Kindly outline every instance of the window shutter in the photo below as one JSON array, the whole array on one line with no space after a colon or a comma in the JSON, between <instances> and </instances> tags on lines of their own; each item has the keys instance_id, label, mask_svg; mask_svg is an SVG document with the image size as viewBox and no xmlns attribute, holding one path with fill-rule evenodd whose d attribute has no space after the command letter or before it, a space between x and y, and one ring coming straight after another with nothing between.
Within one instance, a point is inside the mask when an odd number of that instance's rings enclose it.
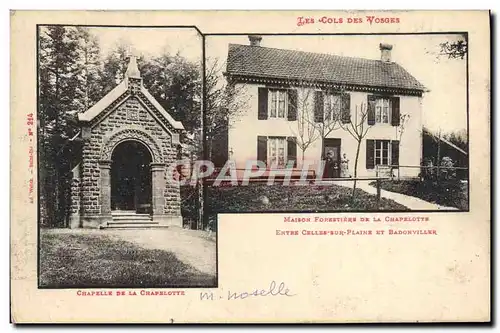
<instances>
[{"instance_id":1,"label":"window shutter","mask_svg":"<svg viewBox=\"0 0 500 333\"><path fill-rule=\"evenodd\" d=\"M368 95L367 102L367 117L368 125L374 125L375 123L375 105L376 97L373 95Z\"/></svg>"},{"instance_id":2,"label":"window shutter","mask_svg":"<svg viewBox=\"0 0 500 333\"><path fill-rule=\"evenodd\" d=\"M315 122L321 123L324 119L324 101L323 92L321 91L316 91L315 93L315 97L314 114Z\"/></svg>"},{"instance_id":3,"label":"window shutter","mask_svg":"<svg viewBox=\"0 0 500 333\"><path fill-rule=\"evenodd\" d=\"M297 120L297 90L293 89L289 89L291 90L288 90L288 119L289 121L293 121Z\"/></svg>"},{"instance_id":4,"label":"window shutter","mask_svg":"<svg viewBox=\"0 0 500 333\"><path fill-rule=\"evenodd\" d=\"M293 166L296 167L297 165L297 149L296 138L294 137L288 137L287 140L287 162L291 160L295 161L294 162Z\"/></svg>"},{"instance_id":5,"label":"window shutter","mask_svg":"<svg viewBox=\"0 0 500 333\"><path fill-rule=\"evenodd\" d=\"M391 97L392 105L392 112L391 125L394 126L399 126L400 124L400 98L398 97L393 97L392 99Z\"/></svg>"},{"instance_id":6,"label":"window shutter","mask_svg":"<svg viewBox=\"0 0 500 333\"><path fill-rule=\"evenodd\" d=\"M397 140L395 140L391 142L391 164L394 165L399 165L399 141Z\"/></svg>"},{"instance_id":7,"label":"window shutter","mask_svg":"<svg viewBox=\"0 0 500 333\"><path fill-rule=\"evenodd\" d=\"M375 166L374 153L375 141L373 140L366 140L366 168L369 169L373 169Z\"/></svg>"},{"instance_id":8,"label":"window shutter","mask_svg":"<svg viewBox=\"0 0 500 333\"><path fill-rule=\"evenodd\" d=\"M265 136L258 136L257 141L257 159L267 164L267 137Z\"/></svg>"},{"instance_id":9,"label":"window shutter","mask_svg":"<svg viewBox=\"0 0 500 333\"><path fill-rule=\"evenodd\" d=\"M268 89L266 88L258 88L258 120L264 120L268 119Z\"/></svg>"},{"instance_id":10,"label":"window shutter","mask_svg":"<svg viewBox=\"0 0 500 333\"><path fill-rule=\"evenodd\" d=\"M341 112L342 116L341 117L342 123L350 123L351 121L350 99L350 97L351 97L349 93L345 93L341 95L341 108L342 106Z\"/></svg>"}]
</instances>

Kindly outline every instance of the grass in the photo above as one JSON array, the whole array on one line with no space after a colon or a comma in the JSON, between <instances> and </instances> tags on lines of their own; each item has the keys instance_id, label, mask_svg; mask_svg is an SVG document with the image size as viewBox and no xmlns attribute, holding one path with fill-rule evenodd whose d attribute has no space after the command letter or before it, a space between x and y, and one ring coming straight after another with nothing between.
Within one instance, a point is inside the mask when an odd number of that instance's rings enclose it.
<instances>
[{"instance_id":1,"label":"grass","mask_svg":"<svg viewBox=\"0 0 500 333\"><path fill-rule=\"evenodd\" d=\"M467 185L457 180L442 180L439 185L436 181L404 180L383 180L381 184L382 189L389 191L416 197L429 202L445 206L457 208L463 210L468 210ZM375 182L370 184L375 186Z\"/></svg>"},{"instance_id":2,"label":"grass","mask_svg":"<svg viewBox=\"0 0 500 333\"><path fill-rule=\"evenodd\" d=\"M255 183L247 186L207 187L207 212L213 218L217 212L255 212L278 211L308 211L323 212L328 211L379 210L383 211L398 210L409 210L408 208L388 199L382 198L378 207L376 197L361 190L356 189L356 199L352 203L351 196L352 189L336 185L322 185L290 186L259 184Z\"/></svg>"},{"instance_id":3,"label":"grass","mask_svg":"<svg viewBox=\"0 0 500 333\"><path fill-rule=\"evenodd\" d=\"M105 235L99 234L63 233L52 233L47 230L41 230L41 239L39 283L40 287L50 288L59 287L176 287L199 286L212 286L216 284L215 277L201 272L177 259L175 255L167 251L144 249L129 242L112 239Z\"/></svg>"}]
</instances>

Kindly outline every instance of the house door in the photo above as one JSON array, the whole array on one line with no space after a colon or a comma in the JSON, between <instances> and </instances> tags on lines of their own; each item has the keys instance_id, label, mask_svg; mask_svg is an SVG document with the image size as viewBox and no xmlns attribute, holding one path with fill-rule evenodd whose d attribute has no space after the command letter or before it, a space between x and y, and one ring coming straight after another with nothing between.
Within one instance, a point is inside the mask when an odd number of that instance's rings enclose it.
<instances>
[{"instance_id":1,"label":"house door","mask_svg":"<svg viewBox=\"0 0 500 333\"><path fill-rule=\"evenodd\" d=\"M341 170L340 164L341 158L340 154L341 150L341 139L331 138L326 138L323 142L323 151L322 158L325 162L325 168L323 174L323 178L340 178L340 168Z\"/></svg>"},{"instance_id":2,"label":"house door","mask_svg":"<svg viewBox=\"0 0 500 333\"><path fill-rule=\"evenodd\" d=\"M152 192L151 171L151 164L152 158L148 149L141 143L134 141L126 141L119 144L114 150L112 155L111 176L111 210L117 210L134 211L138 213L151 213Z\"/></svg>"}]
</instances>

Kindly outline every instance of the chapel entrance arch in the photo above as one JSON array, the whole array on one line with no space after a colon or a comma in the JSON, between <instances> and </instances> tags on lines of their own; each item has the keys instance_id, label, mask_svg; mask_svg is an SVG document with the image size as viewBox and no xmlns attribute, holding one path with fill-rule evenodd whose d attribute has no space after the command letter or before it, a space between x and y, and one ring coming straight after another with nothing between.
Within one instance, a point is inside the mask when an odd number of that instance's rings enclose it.
<instances>
[{"instance_id":1,"label":"chapel entrance arch","mask_svg":"<svg viewBox=\"0 0 500 333\"><path fill-rule=\"evenodd\" d=\"M126 140L119 143L113 150L111 157L111 175L110 179L111 191L111 211L125 211L152 214L152 175L151 164L153 160L151 153L147 147L143 143L133 140Z\"/></svg>"}]
</instances>

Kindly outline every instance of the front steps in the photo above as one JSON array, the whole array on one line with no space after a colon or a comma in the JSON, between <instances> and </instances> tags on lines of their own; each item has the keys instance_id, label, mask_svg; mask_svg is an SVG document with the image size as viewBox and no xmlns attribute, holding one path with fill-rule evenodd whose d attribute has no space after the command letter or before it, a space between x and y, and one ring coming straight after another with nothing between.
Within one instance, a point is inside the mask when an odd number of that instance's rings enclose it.
<instances>
[{"instance_id":1,"label":"front steps","mask_svg":"<svg viewBox=\"0 0 500 333\"><path fill-rule=\"evenodd\" d=\"M102 228L111 229L128 229L141 228L139 229L148 228L166 228L166 226L161 225L157 222L153 222L150 214L145 214L137 213L134 211L112 211L112 221L108 222L106 226Z\"/></svg>"}]
</instances>

